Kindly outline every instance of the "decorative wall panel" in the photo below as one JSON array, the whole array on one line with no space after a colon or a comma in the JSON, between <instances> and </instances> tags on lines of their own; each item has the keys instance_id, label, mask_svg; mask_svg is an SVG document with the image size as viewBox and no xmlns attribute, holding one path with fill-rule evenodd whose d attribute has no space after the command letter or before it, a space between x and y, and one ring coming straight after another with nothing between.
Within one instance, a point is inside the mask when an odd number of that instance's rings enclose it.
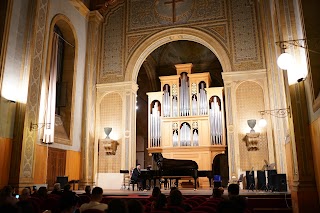
<instances>
[{"instance_id":1,"label":"decorative wall panel","mask_svg":"<svg viewBox=\"0 0 320 213\"><path fill-rule=\"evenodd\" d=\"M254 69L263 68L263 64L261 58L260 35L257 24L256 13L253 1L249 0L231 0L231 16L232 34L234 54L233 54L235 66L234 70ZM252 62L250 63L242 63L244 62Z\"/></svg>"},{"instance_id":2,"label":"decorative wall panel","mask_svg":"<svg viewBox=\"0 0 320 213\"><path fill-rule=\"evenodd\" d=\"M254 167L254 170L260 170L265 165L264 160L268 160L268 141L265 133L263 129L259 129L258 125L254 128L256 132L260 132L261 137L260 138L261 141L258 144L258 151L248 151L246 145L245 141L243 140L245 136L250 130L247 124L247 120L252 119L258 120L260 118L259 111L264 109L264 98L263 91L261 87L258 83L248 81L240 84L236 91L237 115L238 127L238 131L240 160L240 167L242 171L250 170Z\"/></svg>"},{"instance_id":3,"label":"decorative wall panel","mask_svg":"<svg viewBox=\"0 0 320 213\"><path fill-rule=\"evenodd\" d=\"M100 72L100 78L105 78L108 74L119 75L123 75L123 54L124 46L123 37L124 33L123 29L124 17L124 7L120 5L116 10L106 17L106 21L103 27L103 35L102 58L102 68Z\"/></svg>"},{"instance_id":4,"label":"decorative wall panel","mask_svg":"<svg viewBox=\"0 0 320 213\"><path fill-rule=\"evenodd\" d=\"M128 31L140 30L145 29L156 27L175 25L185 24L189 23L218 20L226 18L226 12L224 0L200 0L178 1L172 2L164 0L147 0L149 1L141 0L128 0L129 8L129 22Z\"/></svg>"},{"instance_id":5,"label":"decorative wall panel","mask_svg":"<svg viewBox=\"0 0 320 213\"><path fill-rule=\"evenodd\" d=\"M48 0L41 0L37 8L38 14L36 21L35 28L34 51L32 57L31 63L29 84L26 111L25 126L29 125L29 122L37 122L38 118L39 105L40 89L41 76L40 76L42 64L43 51L45 35L46 25L46 21L48 6ZM33 169L34 157L35 143L37 135L33 132L26 128L25 127L23 141L21 169L22 173L20 175L21 178L26 178L25 181L32 181L29 179L33 178Z\"/></svg>"},{"instance_id":6,"label":"decorative wall panel","mask_svg":"<svg viewBox=\"0 0 320 213\"><path fill-rule=\"evenodd\" d=\"M102 100L100 106L100 123L101 131L98 139L104 139L106 136L103 129L105 127L111 127L112 131L110 135L110 138L117 141L119 144L116 151L115 155L107 155L104 148L102 143L99 144L99 158L98 173L117 173L121 168L121 148L122 144L120 138L121 140L122 134L121 136L122 130L122 107L123 103L120 95L116 93L112 93L105 96Z\"/></svg>"}]
</instances>

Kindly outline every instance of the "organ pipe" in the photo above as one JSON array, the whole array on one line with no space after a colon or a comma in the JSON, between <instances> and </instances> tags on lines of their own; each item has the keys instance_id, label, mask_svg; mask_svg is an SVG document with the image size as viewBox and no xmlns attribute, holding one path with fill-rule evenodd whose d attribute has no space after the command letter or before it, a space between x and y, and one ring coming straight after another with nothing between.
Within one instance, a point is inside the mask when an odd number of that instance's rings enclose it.
<instances>
[{"instance_id":1,"label":"organ pipe","mask_svg":"<svg viewBox=\"0 0 320 213\"><path fill-rule=\"evenodd\" d=\"M190 115L190 111L189 94L189 85L188 78L186 73L182 73L181 76L180 80L181 80L179 91L180 105L180 116L188 116Z\"/></svg>"},{"instance_id":2,"label":"organ pipe","mask_svg":"<svg viewBox=\"0 0 320 213\"><path fill-rule=\"evenodd\" d=\"M178 100L177 96L173 96L172 101L172 116L174 117L178 117Z\"/></svg>"},{"instance_id":3,"label":"organ pipe","mask_svg":"<svg viewBox=\"0 0 320 213\"><path fill-rule=\"evenodd\" d=\"M191 146L191 137L189 124L188 126L187 123L183 123L183 124L180 131L180 145L183 146Z\"/></svg>"},{"instance_id":4,"label":"organ pipe","mask_svg":"<svg viewBox=\"0 0 320 213\"><path fill-rule=\"evenodd\" d=\"M198 146L199 145L198 138L198 132L195 130L194 129L193 136L193 146Z\"/></svg>"},{"instance_id":5,"label":"organ pipe","mask_svg":"<svg viewBox=\"0 0 320 213\"><path fill-rule=\"evenodd\" d=\"M202 81L199 85L200 88L199 93L200 100L199 105L200 113L198 114L203 115L207 115L207 95L205 89L205 83L203 82Z\"/></svg>"},{"instance_id":6,"label":"organ pipe","mask_svg":"<svg viewBox=\"0 0 320 213\"><path fill-rule=\"evenodd\" d=\"M209 122L210 120L210 128L211 144L216 145L216 144L221 145L222 143L222 112L221 112L219 104L217 100L217 97L214 97L212 102L210 104L211 108L210 109Z\"/></svg>"},{"instance_id":7,"label":"organ pipe","mask_svg":"<svg viewBox=\"0 0 320 213\"><path fill-rule=\"evenodd\" d=\"M193 95L192 98L192 115L197 115L197 99L196 95Z\"/></svg>"},{"instance_id":8,"label":"organ pipe","mask_svg":"<svg viewBox=\"0 0 320 213\"><path fill-rule=\"evenodd\" d=\"M166 117L170 117L170 97L169 86L167 83L164 87L163 96L163 100L162 104L163 108L163 116Z\"/></svg>"},{"instance_id":9,"label":"organ pipe","mask_svg":"<svg viewBox=\"0 0 320 213\"><path fill-rule=\"evenodd\" d=\"M161 134L160 129L160 115L159 106L159 102L155 102L155 103L152 109L151 116L151 146L154 147L159 147L160 145Z\"/></svg>"}]
</instances>

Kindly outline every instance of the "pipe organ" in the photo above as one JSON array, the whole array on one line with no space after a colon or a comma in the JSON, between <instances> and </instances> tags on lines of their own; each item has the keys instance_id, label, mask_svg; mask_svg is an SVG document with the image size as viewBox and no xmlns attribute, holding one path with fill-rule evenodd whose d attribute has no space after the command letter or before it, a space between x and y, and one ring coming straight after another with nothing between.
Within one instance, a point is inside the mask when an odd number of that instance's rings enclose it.
<instances>
[{"instance_id":1,"label":"pipe organ","mask_svg":"<svg viewBox=\"0 0 320 213\"><path fill-rule=\"evenodd\" d=\"M223 96L223 87L209 88L211 81L209 73L192 73L192 64L181 64L176 66L177 75L160 77L161 85L161 91L147 93L148 97L149 111L148 123L149 127L148 132L148 152L151 153L161 152L166 157L178 159L191 159L197 161L200 169L210 169L214 156L220 153L224 153L226 146L225 135ZM209 158L205 160L199 160L203 158Z\"/></svg>"}]
</instances>

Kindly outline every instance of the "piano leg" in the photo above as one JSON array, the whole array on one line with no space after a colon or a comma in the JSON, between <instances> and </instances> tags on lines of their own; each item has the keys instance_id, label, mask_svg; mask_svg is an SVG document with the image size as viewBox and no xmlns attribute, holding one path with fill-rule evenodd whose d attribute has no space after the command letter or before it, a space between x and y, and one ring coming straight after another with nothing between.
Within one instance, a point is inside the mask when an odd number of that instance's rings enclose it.
<instances>
[{"instance_id":1,"label":"piano leg","mask_svg":"<svg viewBox=\"0 0 320 213\"><path fill-rule=\"evenodd\" d=\"M211 189L212 186L212 178L210 177L208 177L210 186Z\"/></svg>"},{"instance_id":2,"label":"piano leg","mask_svg":"<svg viewBox=\"0 0 320 213\"><path fill-rule=\"evenodd\" d=\"M197 178L194 178L194 190L197 190Z\"/></svg>"}]
</instances>

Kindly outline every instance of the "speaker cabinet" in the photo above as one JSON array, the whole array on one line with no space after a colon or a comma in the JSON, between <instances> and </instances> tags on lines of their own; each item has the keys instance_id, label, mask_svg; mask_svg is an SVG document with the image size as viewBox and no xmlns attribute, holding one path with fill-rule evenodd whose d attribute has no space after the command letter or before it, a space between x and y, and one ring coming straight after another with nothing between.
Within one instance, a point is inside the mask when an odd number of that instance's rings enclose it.
<instances>
[{"instance_id":1,"label":"speaker cabinet","mask_svg":"<svg viewBox=\"0 0 320 213\"><path fill-rule=\"evenodd\" d=\"M266 188L266 178L265 171L260 170L258 171L257 172L257 186L259 190L265 190Z\"/></svg>"},{"instance_id":2,"label":"speaker cabinet","mask_svg":"<svg viewBox=\"0 0 320 213\"><path fill-rule=\"evenodd\" d=\"M268 188L271 189L274 187L273 178L271 177L277 174L277 171L275 170L267 170L268 180Z\"/></svg>"},{"instance_id":3,"label":"speaker cabinet","mask_svg":"<svg viewBox=\"0 0 320 213\"><path fill-rule=\"evenodd\" d=\"M59 183L60 183L62 189L67 183L68 185L68 176L57 176L56 182Z\"/></svg>"},{"instance_id":4,"label":"speaker cabinet","mask_svg":"<svg viewBox=\"0 0 320 213\"><path fill-rule=\"evenodd\" d=\"M254 171L246 171L246 180L247 184L246 185L246 189L251 190L249 189L254 190L255 188L255 182L254 175Z\"/></svg>"},{"instance_id":5,"label":"speaker cabinet","mask_svg":"<svg viewBox=\"0 0 320 213\"><path fill-rule=\"evenodd\" d=\"M287 187L286 174L275 174L277 175L272 175L273 188L272 191L282 192L286 192L287 191Z\"/></svg>"}]
</instances>

